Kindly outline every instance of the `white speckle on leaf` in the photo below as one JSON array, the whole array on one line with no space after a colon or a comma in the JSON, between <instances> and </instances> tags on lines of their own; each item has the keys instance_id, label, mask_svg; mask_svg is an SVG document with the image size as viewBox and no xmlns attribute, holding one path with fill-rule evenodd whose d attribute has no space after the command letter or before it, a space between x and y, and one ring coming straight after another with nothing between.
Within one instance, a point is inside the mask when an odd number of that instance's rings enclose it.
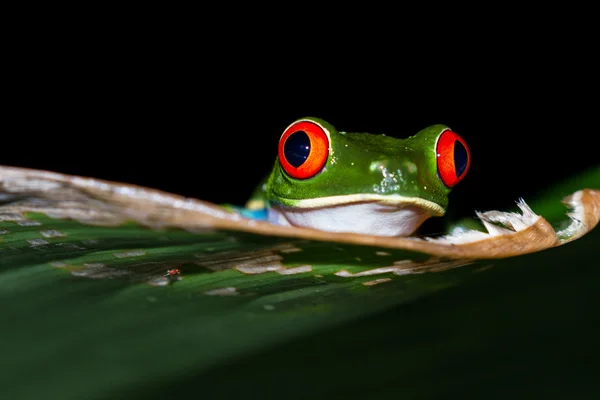
<instances>
[{"instance_id":1,"label":"white speckle on leaf","mask_svg":"<svg viewBox=\"0 0 600 400\"><path fill-rule=\"evenodd\" d=\"M74 250L85 250L85 248L77 245L73 243L58 243L57 246Z\"/></svg>"},{"instance_id":2,"label":"white speckle on leaf","mask_svg":"<svg viewBox=\"0 0 600 400\"><path fill-rule=\"evenodd\" d=\"M22 214L14 213L4 213L0 214L0 221L8 221L12 222L21 221L25 219L23 215Z\"/></svg>"},{"instance_id":3,"label":"white speckle on leaf","mask_svg":"<svg viewBox=\"0 0 600 400\"><path fill-rule=\"evenodd\" d=\"M267 304L263 306L264 309L268 311L270 311L275 310L275 306L270 304Z\"/></svg>"},{"instance_id":4,"label":"white speckle on leaf","mask_svg":"<svg viewBox=\"0 0 600 400\"><path fill-rule=\"evenodd\" d=\"M361 283L366 286L372 286L383 283L391 281L391 278L380 278L382 279L378 279L371 281Z\"/></svg>"},{"instance_id":5,"label":"white speckle on leaf","mask_svg":"<svg viewBox=\"0 0 600 400\"><path fill-rule=\"evenodd\" d=\"M222 287L224 288L220 288L211 290L204 292L205 295L218 296L234 296L239 295L239 293L235 287Z\"/></svg>"},{"instance_id":6,"label":"white speckle on leaf","mask_svg":"<svg viewBox=\"0 0 600 400\"><path fill-rule=\"evenodd\" d=\"M279 251L282 253L291 253L298 252L302 251L302 249L297 247L292 247L290 248L284 248Z\"/></svg>"},{"instance_id":7,"label":"white speckle on leaf","mask_svg":"<svg viewBox=\"0 0 600 400\"><path fill-rule=\"evenodd\" d=\"M85 263L83 264L86 268L95 269L105 268L107 266L103 263Z\"/></svg>"},{"instance_id":8,"label":"white speckle on leaf","mask_svg":"<svg viewBox=\"0 0 600 400\"><path fill-rule=\"evenodd\" d=\"M28 239L27 241L33 246L37 246L46 245L50 243L43 239Z\"/></svg>"},{"instance_id":9,"label":"white speckle on leaf","mask_svg":"<svg viewBox=\"0 0 600 400\"><path fill-rule=\"evenodd\" d=\"M67 235L61 231L50 229L51 230L46 230L40 231L40 234L45 237L47 238L66 237Z\"/></svg>"},{"instance_id":10,"label":"white speckle on leaf","mask_svg":"<svg viewBox=\"0 0 600 400\"><path fill-rule=\"evenodd\" d=\"M161 276L162 277L157 277L150 280L147 282L152 286L168 286L171 282L171 280L169 278Z\"/></svg>"},{"instance_id":11,"label":"white speckle on leaf","mask_svg":"<svg viewBox=\"0 0 600 400\"><path fill-rule=\"evenodd\" d=\"M272 264L248 265L235 267L235 269L242 273L251 275L256 274L260 274L268 272L272 272L277 271L283 268L279 262L276 262Z\"/></svg>"},{"instance_id":12,"label":"white speckle on leaf","mask_svg":"<svg viewBox=\"0 0 600 400\"><path fill-rule=\"evenodd\" d=\"M147 254L145 251L141 250L132 250L134 251L130 251L115 253L113 253L114 256L118 258L124 258L131 257L142 256Z\"/></svg>"},{"instance_id":13,"label":"white speckle on leaf","mask_svg":"<svg viewBox=\"0 0 600 400\"><path fill-rule=\"evenodd\" d=\"M20 220L22 221L17 221L17 224L21 226L37 226L42 225L41 222L34 220Z\"/></svg>"},{"instance_id":14,"label":"white speckle on leaf","mask_svg":"<svg viewBox=\"0 0 600 400\"><path fill-rule=\"evenodd\" d=\"M408 275L414 273L410 270L408 269L399 269L392 271L392 273L397 276L401 276Z\"/></svg>"},{"instance_id":15,"label":"white speckle on leaf","mask_svg":"<svg viewBox=\"0 0 600 400\"><path fill-rule=\"evenodd\" d=\"M124 276L130 274L130 272L125 270L116 268L108 267L102 263L84 263L82 269L74 270L70 273L74 276L83 277L94 279L110 279Z\"/></svg>"},{"instance_id":16,"label":"white speckle on leaf","mask_svg":"<svg viewBox=\"0 0 600 400\"><path fill-rule=\"evenodd\" d=\"M335 273L336 276L345 277L354 277L374 275L392 272L398 268L390 265L386 267L382 267L369 270L356 273L353 274L346 270L341 270Z\"/></svg>"},{"instance_id":17,"label":"white speckle on leaf","mask_svg":"<svg viewBox=\"0 0 600 400\"><path fill-rule=\"evenodd\" d=\"M383 251L376 251L375 254L379 256L390 256L391 254L391 253Z\"/></svg>"},{"instance_id":18,"label":"white speckle on leaf","mask_svg":"<svg viewBox=\"0 0 600 400\"><path fill-rule=\"evenodd\" d=\"M289 275L302 273L311 272L312 270L312 266L310 265L304 265L302 266L301 266L289 268L277 270L277 274L278 273L282 275Z\"/></svg>"},{"instance_id":19,"label":"white speckle on leaf","mask_svg":"<svg viewBox=\"0 0 600 400\"><path fill-rule=\"evenodd\" d=\"M230 269L234 268L241 272L249 274L257 274L272 271L283 268L281 265L282 256L278 254L274 254L274 250L270 249L261 252L237 253L226 255L221 254L217 255L207 255L204 257L198 257L202 260L195 263L205 268L215 271Z\"/></svg>"}]
</instances>

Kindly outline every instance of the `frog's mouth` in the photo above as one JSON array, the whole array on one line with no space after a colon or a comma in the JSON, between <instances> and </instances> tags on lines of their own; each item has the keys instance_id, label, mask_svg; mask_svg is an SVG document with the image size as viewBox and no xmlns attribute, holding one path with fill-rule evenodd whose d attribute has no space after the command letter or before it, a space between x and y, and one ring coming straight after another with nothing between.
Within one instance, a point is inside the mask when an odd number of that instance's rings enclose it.
<instances>
[{"instance_id":1,"label":"frog's mouth","mask_svg":"<svg viewBox=\"0 0 600 400\"><path fill-rule=\"evenodd\" d=\"M421 198L392 195L364 194L325 197L299 200L284 200L279 203L272 204L269 213L269 221L279 224L306 227L333 232L346 232L387 236L407 236L413 233L428 217L443 215L445 210L437 204Z\"/></svg>"}]
</instances>

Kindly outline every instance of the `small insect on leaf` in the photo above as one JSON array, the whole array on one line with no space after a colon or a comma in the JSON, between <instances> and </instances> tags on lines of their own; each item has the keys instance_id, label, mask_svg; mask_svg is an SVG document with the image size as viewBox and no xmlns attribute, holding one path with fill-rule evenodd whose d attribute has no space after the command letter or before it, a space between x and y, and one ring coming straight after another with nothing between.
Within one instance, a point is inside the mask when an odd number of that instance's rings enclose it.
<instances>
[{"instance_id":1,"label":"small insect on leaf","mask_svg":"<svg viewBox=\"0 0 600 400\"><path fill-rule=\"evenodd\" d=\"M171 277L176 276L181 274L180 270L178 269L169 269L165 275L167 277Z\"/></svg>"}]
</instances>

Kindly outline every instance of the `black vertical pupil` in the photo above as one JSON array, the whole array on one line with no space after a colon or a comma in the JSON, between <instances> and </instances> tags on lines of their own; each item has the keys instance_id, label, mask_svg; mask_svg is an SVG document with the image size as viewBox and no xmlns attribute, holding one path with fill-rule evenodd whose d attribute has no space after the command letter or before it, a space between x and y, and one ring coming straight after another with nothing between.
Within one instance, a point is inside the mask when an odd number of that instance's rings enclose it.
<instances>
[{"instance_id":1,"label":"black vertical pupil","mask_svg":"<svg viewBox=\"0 0 600 400\"><path fill-rule=\"evenodd\" d=\"M302 165L308 157L310 153L310 139L306 132L300 130L293 133L286 139L284 146L284 153L285 157L290 164L296 168Z\"/></svg>"},{"instance_id":2,"label":"black vertical pupil","mask_svg":"<svg viewBox=\"0 0 600 400\"><path fill-rule=\"evenodd\" d=\"M464 145L457 139L454 143L454 162L456 173L457 178L462 176L466 169L468 164L468 154L466 149Z\"/></svg>"}]
</instances>

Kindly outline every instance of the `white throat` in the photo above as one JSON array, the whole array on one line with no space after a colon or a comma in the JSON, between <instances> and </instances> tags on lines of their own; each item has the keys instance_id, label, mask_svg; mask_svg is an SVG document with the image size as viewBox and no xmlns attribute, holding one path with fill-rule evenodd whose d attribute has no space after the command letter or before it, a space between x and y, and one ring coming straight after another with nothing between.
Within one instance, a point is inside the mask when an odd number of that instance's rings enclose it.
<instances>
[{"instance_id":1,"label":"white throat","mask_svg":"<svg viewBox=\"0 0 600 400\"><path fill-rule=\"evenodd\" d=\"M384 204L374 201L359 202L307 208L297 207L291 207L273 204L269 210L269 221L278 224L312 228L332 232L345 232L385 236L409 236L431 215L427 210L413 204L396 205Z\"/></svg>"}]
</instances>

